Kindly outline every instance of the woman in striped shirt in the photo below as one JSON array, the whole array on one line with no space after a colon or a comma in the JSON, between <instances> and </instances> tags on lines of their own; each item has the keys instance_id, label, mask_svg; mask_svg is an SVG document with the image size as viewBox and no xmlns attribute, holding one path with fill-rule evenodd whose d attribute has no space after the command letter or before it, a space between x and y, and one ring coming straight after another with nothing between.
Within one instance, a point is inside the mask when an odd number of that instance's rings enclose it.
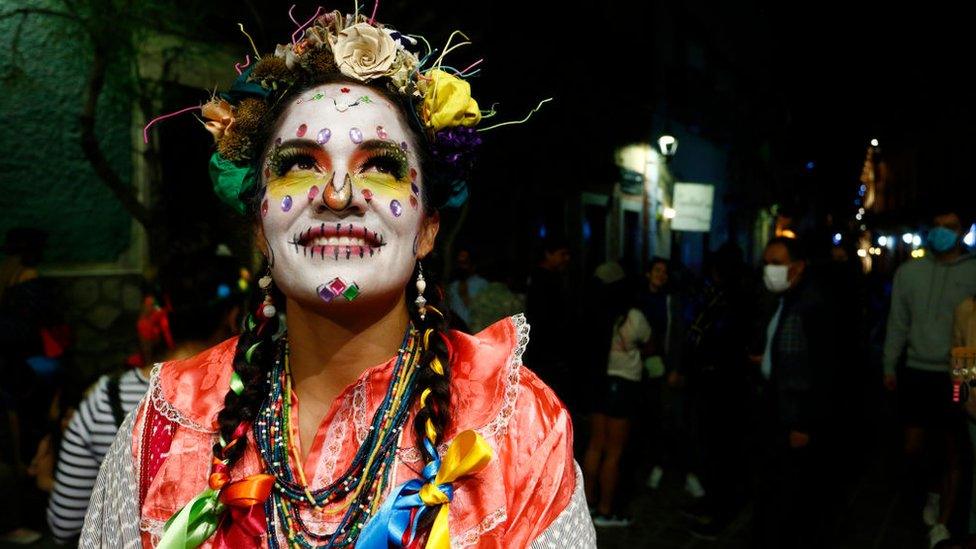
<instances>
[{"instance_id":1,"label":"woman in striped shirt","mask_svg":"<svg viewBox=\"0 0 976 549\"><path fill-rule=\"evenodd\" d=\"M152 295L146 298L142 313L137 324L141 354L145 365L119 374L102 376L86 396L73 416L63 436L55 474L55 481L47 512L48 523L55 538L62 543L76 539L81 530L99 469L124 417L136 407L148 390L150 373L154 363L190 357L233 334L240 308L239 268L230 257L208 255L201 257L188 256L173 262L161 271L160 280L163 290L162 307Z\"/></svg>"}]
</instances>

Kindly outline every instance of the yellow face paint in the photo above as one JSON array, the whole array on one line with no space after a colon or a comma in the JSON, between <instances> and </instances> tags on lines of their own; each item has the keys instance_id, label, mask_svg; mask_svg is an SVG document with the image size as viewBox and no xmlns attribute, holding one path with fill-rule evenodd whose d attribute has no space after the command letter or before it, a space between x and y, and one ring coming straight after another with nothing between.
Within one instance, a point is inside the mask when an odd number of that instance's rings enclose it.
<instances>
[{"instance_id":1,"label":"yellow face paint","mask_svg":"<svg viewBox=\"0 0 976 549\"><path fill-rule=\"evenodd\" d=\"M315 143L305 140L291 140L272 150L268 158L266 174L267 180L267 193L273 201L278 201L289 195L296 200L300 197L311 196L310 189L316 188L315 194L325 186L333 175L331 157Z\"/></svg>"},{"instance_id":2,"label":"yellow face paint","mask_svg":"<svg viewBox=\"0 0 976 549\"><path fill-rule=\"evenodd\" d=\"M410 192L410 179L398 180L389 174L376 172L359 173L351 178L356 189L368 188L375 192L380 191L384 191L388 194L392 194L398 197L405 198Z\"/></svg>"},{"instance_id":3,"label":"yellow face paint","mask_svg":"<svg viewBox=\"0 0 976 549\"><path fill-rule=\"evenodd\" d=\"M381 192L405 199L411 191L411 170L406 153L394 142L383 140L371 140L361 145L350 160L350 172L355 186L361 189L365 188L375 192Z\"/></svg>"},{"instance_id":4,"label":"yellow face paint","mask_svg":"<svg viewBox=\"0 0 976 549\"><path fill-rule=\"evenodd\" d=\"M297 172L289 172L283 176L277 177L272 176L268 183L267 190L268 195L274 200L281 200L284 196L289 195L296 197L304 197L314 185L320 190L324 188L332 176L332 172L320 172L301 171Z\"/></svg>"}]
</instances>

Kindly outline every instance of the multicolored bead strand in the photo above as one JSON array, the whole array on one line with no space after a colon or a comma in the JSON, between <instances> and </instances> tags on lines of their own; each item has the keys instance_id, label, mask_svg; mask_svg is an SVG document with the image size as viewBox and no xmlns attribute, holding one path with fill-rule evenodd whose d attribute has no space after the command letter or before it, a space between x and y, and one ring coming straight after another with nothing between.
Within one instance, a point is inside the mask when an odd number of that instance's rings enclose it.
<instances>
[{"instance_id":1,"label":"multicolored bead strand","mask_svg":"<svg viewBox=\"0 0 976 549\"><path fill-rule=\"evenodd\" d=\"M408 417L420 354L418 333L411 328L406 333L393 368L392 377L385 396L374 416L366 436L348 469L330 485L319 490L310 490L302 464L292 467L290 458L292 443L290 435L291 376L288 358L287 342L283 339L282 355L268 374L269 394L254 425L255 440L269 472L276 477L275 490L265 503L269 547L279 548L278 528L290 547L347 547L354 544L361 529L375 511L393 470L399 436ZM327 515L344 514L334 533L321 535L310 531L299 513L306 505L321 509Z\"/></svg>"}]
</instances>

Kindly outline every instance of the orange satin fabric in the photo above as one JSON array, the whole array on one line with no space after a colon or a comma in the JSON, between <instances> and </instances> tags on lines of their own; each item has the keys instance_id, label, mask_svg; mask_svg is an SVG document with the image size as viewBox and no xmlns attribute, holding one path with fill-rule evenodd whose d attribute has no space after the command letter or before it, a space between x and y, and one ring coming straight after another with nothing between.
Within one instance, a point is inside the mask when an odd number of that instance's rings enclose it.
<instances>
[{"instance_id":1,"label":"orange satin fabric","mask_svg":"<svg viewBox=\"0 0 976 549\"><path fill-rule=\"evenodd\" d=\"M220 495L220 502L226 505L242 507L247 507L261 503L270 495L274 482L275 477L267 474L257 474L231 483L225 486Z\"/></svg>"},{"instance_id":2,"label":"orange satin fabric","mask_svg":"<svg viewBox=\"0 0 976 549\"><path fill-rule=\"evenodd\" d=\"M575 487L570 417L560 401L531 371L512 361L519 335L513 319L503 319L475 336L452 332L450 338L454 353L451 361L452 397L452 421L444 439L449 442L457 432L476 428L490 444L496 456L484 470L455 482L455 497L450 507L450 533L456 544L480 547L526 547L567 507ZM322 420L304 467L313 490L329 483L348 467L391 378L392 360L368 369L338 396ZM229 340L192 359L164 365L160 375L161 396L185 418L200 426L214 428L229 382L236 341ZM182 425L177 428L168 454L149 488L142 509L142 520L149 525L164 521L207 485L214 436ZM394 485L415 477L424 465L416 459L412 427L401 440ZM232 481L264 471L251 435L244 456L231 471ZM342 514L306 509L302 515L315 529L332 530ZM298 400L292 395L295 405L292 432L297 432ZM134 428L135 439L141 434L141 418ZM141 445L134 439L135 453Z\"/></svg>"}]
</instances>

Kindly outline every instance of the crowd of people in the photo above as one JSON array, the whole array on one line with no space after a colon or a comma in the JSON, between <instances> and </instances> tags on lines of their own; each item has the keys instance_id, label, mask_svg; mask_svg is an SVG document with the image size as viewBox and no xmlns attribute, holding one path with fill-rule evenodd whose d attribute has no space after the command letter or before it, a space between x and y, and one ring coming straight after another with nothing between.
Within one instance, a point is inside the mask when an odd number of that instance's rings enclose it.
<instances>
[{"instance_id":1,"label":"crowd of people","mask_svg":"<svg viewBox=\"0 0 976 549\"><path fill-rule=\"evenodd\" d=\"M599 265L574 300L566 278L574 259L565 240L548 239L524 284L481 273L472 248L458 249L445 293L454 329L474 334L499 319L525 310L532 332L524 363L555 390L571 411L591 518L597 528L629 527L636 518L632 503L638 490L658 490L665 475L675 475L688 494L681 511L693 536L716 540L742 512L750 513L755 547L826 547L871 436L865 434L885 393L897 399L898 419L904 433L905 484L916 499L933 548L976 534L976 500L965 472L976 445L976 400L955 403L949 361L952 347L976 346L976 264L960 239L967 225L957 212L946 210L933 217L924 258L903 263L890 280L864 277L859 261L841 247L820 249L800 239L777 237L765 244L761 266L748 266L739 247L728 243L708 254L700 277L665 259L653 258L638 275L611 261ZM10 233L2 273L3 369L3 487L25 494L19 501L5 500L3 539L8 542L31 543L46 529L60 542L77 540L100 465L123 419L147 393L153 363L189 357L233 335L238 329L247 281L238 265L227 256L185 257L163 267L148 289L133 335L134 358L87 385L70 372L70 333L36 270L43 238L34 232Z\"/></svg>"},{"instance_id":2,"label":"crowd of people","mask_svg":"<svg viewBox=\"0 0 976 549\"><path fill-rule=\"evenodd\" d=\"M8 234L3 265L2 312L1 317L7 335L2 356L2 412L0 477L5 494L19 493L20 497L4 498L0 542L25 545L40 540L46 530L57 543L77 543L101 465L126 415L142 401L150 386L150 374L155 364L190 357L236 334L249 276L229 253L197 252L174 255L152 278L145 281L143 304L133 327L129 357L108 372L97 375L93 381L74 369L72 357L72 335L59 311L54 283L39 276L36 268L43 245L43 233L18 229Z\"/></svg>"},{"instance_id":3,"label":"crowd of people","mask_svg":"<svg viewBox=\"0 0 976 549\"><path fill-rule=\"evenodd\" d=\"M526 363L552 384L573 410L591 514L597 528L627 527L636 519L632 503L637 485L657 490L665 473L678 475L688 496L681 511L693 536L716 540L745 511L751 519L751 539L756 547L830 547L848 495L861 475L883 421L897 420L903 435L904 493L916 504L931 547L955 546L976 533L976 502L962 501L962 494L973 494L970 472L965 412L976 419L974 398L964 406L954 401L950 362L951 348L975 345L976 263L961 240L969 225L957 211L948 207L932 216L923 258L903 262L892 275L877 271L866 276L857 255L840 243L825 247L802 239L777 237L765 244L761 266L748 266L734 243L722 246L707 256L701 279L662 259L651 259L642 274L628 273L614 261L598 266L586 290L583 312L576 318L562 307L571 302L551 280L541 289L530 287L527 308L536 346ZM880 411L892 400L898 413L894 419ZM554 255L550 249L539 264L544 269ZM976 441L976 429L969 420L970 441Z\"/></svg>"}]
</instances>

